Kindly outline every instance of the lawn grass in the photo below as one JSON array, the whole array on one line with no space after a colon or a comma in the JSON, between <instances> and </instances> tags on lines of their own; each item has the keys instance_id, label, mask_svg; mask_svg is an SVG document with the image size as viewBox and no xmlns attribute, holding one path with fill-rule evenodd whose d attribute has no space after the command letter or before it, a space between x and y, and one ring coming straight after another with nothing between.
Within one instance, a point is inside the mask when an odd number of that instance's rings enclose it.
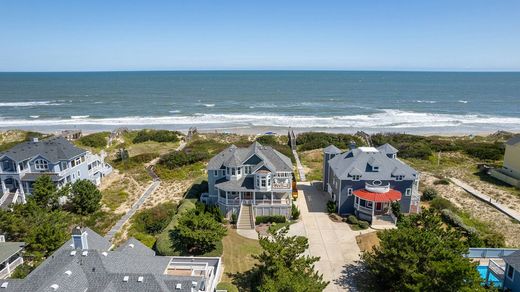
<instances>
[{"instance_id":1,"label":"lawn grass","mask_svg":"<svg viewBox=\"0 0 520 292\"><path fill-rule=\"evenodd\" d=\"M195 178L195 179L199 179L206 176L205 169L205 162L198 162L193 164L187 165L171 170L164 166L165 165L157 164L155 167L155 172L161 179L165 181L178 180L183 180Z\"/></svg>"},{"instance_id":2,"label":"lawn grass","mask_svg":"<svg viewBox=\"0 0 520 292\"><path fill-rule=\"evenodd\" d=\"M235 229L228 228L228 234L222 239L223 247L223 262L225 269L225 271L222 277L222 282L226 282L228 283L232 282L233 275L237 273L242 273L251 269L257 261L251 256L253 255L261 253L262 249L257 240L245 238L237 234Z\"/></svg>"},{"instance_id":3,"label":"lawn grass","mask_svg":"<svg viewBox=\"0 0 520 292\"><path fill-rule=\"evenodd\" d=\"M300 155L301 163L306 167L310 169L310 171L306 173L306 179L309 181L321 181L323 178L323 154L321 150L313 150L311 151L306 151L299 154Z\"/></svg>"},{"instance_id":4,"label":"lawn grass","mask_svg":"<svg viewBox=\"0 0 520 292\"><path fill-rule=\"evenodd\" d=\"M134 156L146 153L157 153L158 155L162 155L175 150L179 146L180 142L164 142L146 141L146 142L128 145L127 149L130 156Z\"/></svg>"},{"instance_id":5,"label":"lawn grass","mask_svg":"<svg viewBox=\"0 0 520 292\"><path fill-rule=\"evenodd\" d=\"M119 186L113 186L110 188L106 189L102 191L102 200L101 202L111 210L113 211L115 210L128 199L129 194L125 191L125 186L117 185Z\"/></svg>"}]
</instances>

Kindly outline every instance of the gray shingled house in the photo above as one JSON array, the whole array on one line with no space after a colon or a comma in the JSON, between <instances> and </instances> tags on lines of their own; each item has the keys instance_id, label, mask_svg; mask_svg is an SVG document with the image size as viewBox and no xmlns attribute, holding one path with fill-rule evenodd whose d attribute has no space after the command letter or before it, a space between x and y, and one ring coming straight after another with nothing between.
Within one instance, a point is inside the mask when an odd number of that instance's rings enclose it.
<instances>
[{"instance_id":1,"label":"gray shingled house","mask_svg":"<svg viewBox=\"0 0 520 292\"><path fill-rule=\"evenodd\" d=\"M155 252L135 239L131 239L116 249L111 249L111 243L107 240L88 228L75 228L72 233L72 238L56 251L24 279L9 279L0 281L0 291L65 291L69 292L100 291L112 292L119 291L191 291L214 291L221 275L221 259L217 257L184 257L156 256Z\"/></svg>"},{"instance_id":2,"label":"gray shingled house","mask_svg":"<svg viewBox=\"0 0 520 292\"><path fill-rule=\"evenodd\" d=\"M328 192L337 205L337 211L340 215L355 214L358 218L372 222L379 217L390 215L390 203L399 200L402 212L407 213L419 212L419 207L420 196L418 192L419 180L418 172L397 158L398 150L388 144L378 147L356 147L352 145L350 150L343 153L340 149L332 145L324 149L323 182L324 191Z\"/></svg>"},{"instance_id":3,"label":"gray shingled house","mask_svg":"<svg viewBox=\"0 0 520 292\"><path fill-rule=\"evenodd\" d=\"M88 179L98 185L102 177L108 174L112 171L112 167L104 162L104 153L98 155L77 147L63 137L54 137L42 140L36 138L31 141L21 143L3 152L0 152L0 181L1 185L0 204L3 208L11 203L21 203L25 202L25 195L32 193L32 185L37 178L42 175L49 175L58 188L68 183L72 183L80 179Z\"/></svg>"},{"instance_id":4,"label":"gray shingled house","mask_svg":"<svg viewBox=\"0 0 520 292\"><path fill-rule=\"evenodd\" d=\"M238 214L245 210L249 216L238 215L241 217L252 217L264 215L277 215L290 216L292 187L292 174L293 168L291 159L269 146L264 146L256 141L247 148L240 148L232 145L215 156L210 160L207 167L209 192L201 198L208 203L218 204L223 212L229 216L232 213Z\"/></svg>"}]
</instances>

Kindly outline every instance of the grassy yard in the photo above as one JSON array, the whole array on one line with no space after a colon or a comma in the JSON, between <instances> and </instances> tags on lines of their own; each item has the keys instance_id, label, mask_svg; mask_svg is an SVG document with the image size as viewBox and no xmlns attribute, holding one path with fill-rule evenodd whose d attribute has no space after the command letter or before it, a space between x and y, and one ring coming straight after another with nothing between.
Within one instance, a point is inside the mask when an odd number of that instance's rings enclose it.
<instances>
[{"instance_id":1,"label":"grassy yard","mask_svg":"<svg viewBox=\"0 0 520 292\"><path fill-rule=\"evenodd\" d=\"M323 154L321 148L316 150L312 150L299 153L302 165L304 166L306 174L306 179L309 181L317 180L321 182L323 174Z\"/></svg>"},{"instance_id":2,"label":"grassy yard","mask_svg":"<svg viewBox=\"0 0 520 292\"><path fill-rule=\"evenodd\" d=\"M125 191L125 186L115 185L109 188L102 191L102 204L103 204L113 211L115 210L128 199L129 194Z\"/></svg>"},{"instance_id":3,"label":"grassy yard","mask_svg":"<svg viewBox=\"0 0 520 292\"><path fill-rule=\"evenodd\" d=\"M235 229L228 229L228 234L222 241L224 250L223 251L224 274L222 277L222 282L230 283L232 280L233 274L250 270L252 268L256 261L251 255L261 253L261 248L257 240L247 239L237 234Z\"/></svg>"}]
</instances>

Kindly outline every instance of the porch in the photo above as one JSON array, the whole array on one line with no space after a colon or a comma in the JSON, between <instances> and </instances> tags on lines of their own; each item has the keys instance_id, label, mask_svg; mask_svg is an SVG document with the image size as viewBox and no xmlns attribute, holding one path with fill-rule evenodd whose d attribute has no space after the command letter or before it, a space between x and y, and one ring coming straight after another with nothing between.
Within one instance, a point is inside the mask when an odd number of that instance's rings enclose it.
<instances>
[{"instance_id":1,"label":"porch","mask_svg":"<svg viewBox=\"0 0 520 292\"><path fill-rule=\"evenodd\" d=\"M377 226L381 225L383 228L387 228L387 225L394 225L396 220L391 210L391 204L392 202L401 200L401 194L400 192L390 188L389 184L384 186L378 185L376 186L367 184L364 189L353 191L353 195L355 196L354 203L354 207L356 215L359 219L370 221L373 226Z\"/></svg>"},{"instance_id":2,"label":"porch","mask_svg":"<svg viewBox=\"0 0 520 292\"><path fill-rule=\"evenodd\" d=\"M239 206L243 204L256 206L259 205L291 205L291 192L278 193L280 192L258 192L254 191L240 192L225 191L219 190L218 203L222 205Z\"/></svg>"}]
</instances>

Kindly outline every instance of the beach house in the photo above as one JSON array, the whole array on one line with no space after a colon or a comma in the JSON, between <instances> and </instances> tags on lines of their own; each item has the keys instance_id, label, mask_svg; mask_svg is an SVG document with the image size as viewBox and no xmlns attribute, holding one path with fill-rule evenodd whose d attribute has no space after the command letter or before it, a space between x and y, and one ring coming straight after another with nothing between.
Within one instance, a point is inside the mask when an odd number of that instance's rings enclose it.
<instances>
[{"instance_id":1,"label":"beach house","mask_svg":"<svg viewBox=\"0 0 520 292\"><path fill-rule=\"evenodd\" d=\"M0 279L4 279L10 277L14 271L17 267L24 263L22 253L25 243L23 242L5 242L5 235L0 235Z\"/></svg>"},{"instance_id":2,"label":"beach house","mask_svg":"<svg viewBox=\"0 0 520 292\"><path fill-rule=\"evenodd\" d=\"M324 191L328 192L331 198L336 204L338 214L342 215L355 214L358 218L372 222L376 219L382 219L391 215L391 202L400 202L401 213L414 213L419 212L420 196L418 192L419 180L418 172L397 158L398 150L391 145L386 144L376 148L372 147L357 147L353 144L348 151L344 152L332 145L324 149L323 178L323 185Z\"/></svg>"},{"instance_id":3,"label":"beach house","mask_svg":"<svg viewBox=\"0 0 520 292\"><path fill-rule=\"evenodd\" d=\"M112 167L104 161L105 156L102 152L100 155L94 154L87 150L76 147L64 137L53 137L42 140L35 138L29 141L18 144L4 152L0 152L0 171L1 193L0 204L3 208L11 203L25 202L26 195L31 194L34 181L40 176L45 175L49 176L58 188L68 183L72 183L80 179L87 179L99 185L102 178L112 171Z\"/></svg>"},{"instance_id":4,"label":"beach house","mask_svg":"<svg viewBox=\"0 0 520 292\"><path fill-rule=\"evenodd\" d=\"M503 167L499 169L494 169L490 170L489 174L494 177L506 183L516 187L520 188L520 135L516 135L508 140L505 144L505 150Z\"/></svg>"},{"instance_id":5,"label":"beach house","mask_svg":"<svg viewBox=\"0 0 520 292\"><path fill-rule=\"evenodd\" d=\"M210 292L214 291L222 273L221 257L156 256L154 251L132 237L117 248L112 248L112 243L89 228L77 227L73 229L71 238L28 275L23 279L10 279L0 280L0 291L111 291L140 291L145 292L149 291Z\"/></svg>"},{"instance_id":6,"label":"beach house","mask_svg":"<svg viewBox=\"0 0 520 292\"><path fill-rule=\"evenodd\" d=\"M251 217L269 215L279 215L290 217L293 169L291 159L269 146L264 146L256 141L247 148L240 148L232 145L215 156L210 160L207 167L208 179L208 192L202 199L208 203L218 204L223 212L229 216L231 213L240 214L239 217Z\"/></svg>"}]
</instances>

